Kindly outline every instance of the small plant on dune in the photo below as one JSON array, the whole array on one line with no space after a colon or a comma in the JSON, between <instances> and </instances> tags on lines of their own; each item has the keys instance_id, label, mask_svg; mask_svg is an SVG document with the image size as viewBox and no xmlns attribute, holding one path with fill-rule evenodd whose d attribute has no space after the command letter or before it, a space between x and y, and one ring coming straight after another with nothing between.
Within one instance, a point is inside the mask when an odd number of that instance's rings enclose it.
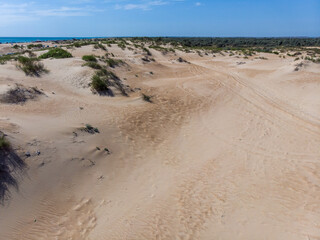
<instances>
[{"instance_id":1,"label":"small plant on dune","mask_svg":"<svg viewBox=\"0 0 320 240\"><path fill-rule=\"evenodd\" d=\"M96 75L100 77L107 76L109 72L108 71L107 69L103 68L101 69L100 70L96 72Z\"/></svg>"},{"instance_id":2,"label":"small plant on dune","mask_svg":"<svg viewBox=\"0 0 320 240\"><path fill-rule=\"evenodd\" d=\"M83 65L86 66L87 66L91 68L99 70L100 69L102 69L102 66L99 64L95 62L88 62Z\"/></svg>"},{"instance_id":3,"label":"small plant on dune","mask_svg":"<svg viewBox=\"0 0 320 240\"><path fill-rule=\"evenodd\" d=\"M181 57L180 56L177 60L178 62L183 63L190 63L184 59Z\"/></svg>"},{"instance_id":4,"label":"small plant on dune","mask_svg":"<svg viewBox=\"0 0 320 240\"><path fill-rule=\"evenodd\" d=\"M11 145L9 141L5 139L5 136L0 136L0 151L6 151L10 149Z\"/></svg>"},{"instance_id":5,"label":"small plant on dune","mask_svg":"<svg viewBox=\"0 0 320 240\"><path fill-rule=\"evenodd\" d=\"M87 124L86 123L85 128L88 132L92 132L99 133L99 132L98 128L91 126L93 125Z\"/></svg>"},{"instance_id":6,"label":"small plant on dune","mask_svg":"<svg viewBox=\"0 0 320 240\"><path fill-rule=\"evenodd\" d=\"M36 48L41 48L44 46L41 44L30 44L26 47L29 49Z\"/></svg>"},{"instance_id":7,"label":"small plant on dune","mask_svg":"<svg viewBox=\"0 0 320 240\"><path fill-rule=\"evenodd\" d=\"M98 75L97 74L92 77L91 86L95 91L99 92L103 92L108 90L108 86L106 82Z\"/></svg>"},{"instance_id":8,"label":"small plant on dune","mask_svg":"<svg viewBox=\"0 0 320 240\"><path fill-rule=\"evenodd\" d=\"M148 50L150 49L148 49L144 47L143 46L143 50L148 56L152 56L151 52Z\"/></svg>"},{"instance_id":9,"label":"small plant on dune","mask_svg":"<svg viewBox=\"0 0 320 240\"><path fill-rule=\"evenodd\" d=\"M22 70L23 71L24 71L27 76L37 76L39 77L41 73L46 73L49 71L43 67L45 66L40 62L39 63L39 59L35 58L30 58L22 56L18 56L17 61L18 61L17 68Z\"/></svg>"},{"instance_id":10,"label":"small plant on dune","mask_svg":"<svg viewBox=\"0 0 320 240\"><path fill-rule=\"evenodd\" d=\"M112 91L109 87L113 87L119 90L123 96L128 96L127 92L126 91L126 87L122 82L119 77L112 72L104 68L103 68L99 70L98 70L92 78L91 86L93 90L100 94L105 95L114 96Z\"/></svg>"},{"instance_id":11,"label":"small plant on dune","mask_svg":"<svg viewBox=\"0 0 320 240\"><path fill-rule=\"evenodd\" d=\"M6 56L0 56L0 64L2 65L7 63L5 62L12 60L13 58L13 57L9 55L4 55Z\"/></svg>"},{"instance_id":12,"label":"small plant on dune","mask_svg":"<svg viewBox=\"0 0 320 240\"><path fill-rule=\"evenodd\" d=\"M143 100L147 102L152 103L151 96L145 95L147 94L142 94Z\"/></svg>"},{"instance_id":13,"label":"small plant on dune","mask_svg":"<svg viewBox=\"0 0 320 240\"><path fill-rule=\"evenodd\" d=\"M119 48L121 48L123 50L127 49L126 48L126 43L125 42L121 42L117 44Z\"/></svg>"},{"instance_id":14,"label":"small plant on dune","mask_svg":"<svg viewBox=\"0 0 320 240\"><path fill-rule=\"evenodd\" d=\"M91 134L100 133L98 129L98 128L91 126L93 125L87 124L86 123L85 127L80 128L81 131L83 131L87 132Z\"/></svg>"},{"instance_id":15,"label":"small plant on dune","mask_svg":"<svg viewBox=\"0 0 320 240\"><path fill-rule=\"evenodd\" d=\"M95 56L93 55L85 55L82 57L82 61L83 60L87 62L97 62L97 60Z\"/></svg>"},{"instance_id":16,"label":"small plant on dune","mask_svg":"<svg viewBox=\"0 0 320 240\"><path fill-rule=\"evenodd\" d=\"M16 44L11 48L18 49L20 49L22 47Z\"/></svg>"},{"instance_id":17,"label":"small plant on dune","mask_svg":"<svg viewBox=\"0 0 320 240\"><path fill-rule=\"evenodd\" d=\"M52 49L48 51L49 52L43 54L39 57L40 59L55 58L59 59L64 58L71 58L72 56L72 54L65 50L60 48L54 48L56 49Z\"/></svg>"},{"instance_id":18,"label":"small plant on dune","mask_svg":"<svg viewBox=\"0 0 320 240\"><path fill-rule=\"evenodd\" d=\"M24 51L24 53L27 53L30 58L32 58L36 57L36 54L33 52L29 50L25 50L27 51Z\"/></svg>"},{"instance_id":19,"label":"small plant on dune","mask_svg":"<svg viewBox=\"0 0 320 240\"><path fill-rule=\"evenodd\" d=\"M156 50L162 52L162 54L165 54L169 52L173 52L174 54L175 50L173 48L169 48L163 47L159 45L151 45L148 47Z\"/></svg>"},{"instance_id":20,"label":"small plant on dune","mask_svg":"<svg viewBox=\"0 0 320 240\"><path fill-rule=\"evenodd\" d=\"M141 60L145 62L151 62L151 59L150 58L146 56L147 57L142 57Z\"/></svg>"},{"instance_id":21,"label":"small plant on dune","mask_svg":"<svg viewBox=\"0 0 320 240\"><path fill-rule=\"evenodd\" d=\"M121 64L123 64L123 61L121 60L114 59L108 58L107 60L106 58L106 63L107 63L109 67L113 68L120 65Z\"/></svg>"},{"instance_id":22,"label":"small plant on dune","mask_svg":"<svg viewBox=\"0 0 320 240\"><path fill-rule=\"evenodd\" d=\"M74 47L79 48L81 47L81 44L79 42L75 42L73 45Z\"/></svg>"},{"instance_id":23,"label":"small plant on dune","mask_svg":"<svg viewBox=\"0 0 320 240\"><path fill-rule=\"evenodd\" d=\"M95 44L94 47L95 49L99 49L99 48L105 51L107 50L105 46L103 44L97 43L99 44Z\"/></svg>"}]
</instances>

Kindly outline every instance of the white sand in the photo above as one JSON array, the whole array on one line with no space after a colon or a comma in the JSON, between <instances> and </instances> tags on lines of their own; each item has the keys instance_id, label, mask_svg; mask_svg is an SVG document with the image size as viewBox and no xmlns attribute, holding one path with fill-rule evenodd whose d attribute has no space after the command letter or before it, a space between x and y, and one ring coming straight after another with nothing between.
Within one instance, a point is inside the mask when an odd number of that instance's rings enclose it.
<instances>
[{"instance_id":1,"label":"white sand","mask_svg":"<svg viewBox=\"0 0 320 240\"><path fill-rule=\"evenodd\" d=\"M13 191L10 202L0 209L0 239L46 240L57 239L91 240L112 239L182 239L226 240L242 239L246 240L265 239L320 239L320 77L320 66L312 63L295 73L294 58L280 59L277 55L261 54L269 60L247 59L218 55L214 59L211 54L201 57L194 53L162 54L151 49L156 62L143 64L140 55L134 55L132 51L122 51L116 46L107 49L130 65L115 69L115 73L133 88L141 88L141 92L152 96L153 104L142 101L140 92L130 93L130 97L117 96L113 98L93 95L87 86L94 71L82 66L81 56L93 51L92 45L71 51L75 58L43 61L50 73L40 78L27 77L11 63L0 65L0 86L17 83L41 89L48 95L22 105L0 105L0 130L5 131L20 153L28 151L33 155L25 160L29 168L25 176L20 180L20 192ZM87 123L98 128L101 134L90 135L76 130ZM179 55L192 64L176 62ZM112 152L109 156L104 150L105 146ZM73 131L78 131L78 136L74 137ZM38 150L42 153L38 156L34 153ZM97 50L93 54L104 54Z\"/></svg>"}]
</instances>

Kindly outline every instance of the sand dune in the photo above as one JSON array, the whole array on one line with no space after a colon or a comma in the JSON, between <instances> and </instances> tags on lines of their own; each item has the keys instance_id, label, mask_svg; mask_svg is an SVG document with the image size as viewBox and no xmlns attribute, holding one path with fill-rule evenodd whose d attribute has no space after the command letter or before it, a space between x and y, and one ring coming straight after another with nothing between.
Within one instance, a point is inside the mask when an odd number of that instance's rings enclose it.
<instances>
[{"instance_id":1,"label":"sand dune","mask_svg":"<svg viewBox=\"0 0 320 240\"><path fill-rule=\"evenodd\" d=\"M19 181L19 192L12 189L10 200L0 208L0 239L73 239L77 240L124 239L208 239L319 239L320 203L320 127L319 64L308 63L298 71L294 71L296 62L291 58L283 59L271 54L263 54L268 60L251 58L247 59L211 54L201 57L195 53L176 52L164 55L155 50L151 50L155 62L145 63L141 60L142 53L121 49L114 45L107 50L128 64L114 69L116 73L133 91L128 96L107 97L92 94L88 85L94 70L82 66L81 56L92 53L103 56L102 50L93 50L92 45L72 50L74 58L47 60L43 61L50 73L38 78L27 77L11 63L0 65L0 93L8 91L8 85L21 84L26 88L36 87L44 93L42 97L20 104L0 104L0 129L7 134L17 153L23 156L28 167L24 175ZM78 130L86 124L99 128L99 133L93 134ZM152 103L142 101L141 93L151 95ZM180 57L188 62L176 61ZM24 156L27 151L31 157Z\"/></svg>"}]
</instances>

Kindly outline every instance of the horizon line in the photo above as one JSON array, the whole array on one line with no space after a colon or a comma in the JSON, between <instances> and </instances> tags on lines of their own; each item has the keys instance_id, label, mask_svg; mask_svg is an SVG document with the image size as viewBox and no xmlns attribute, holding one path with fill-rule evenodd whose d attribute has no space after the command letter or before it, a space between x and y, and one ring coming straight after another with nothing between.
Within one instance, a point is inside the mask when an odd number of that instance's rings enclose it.
<instances>
[{"instance_id":1,"label":"horizon line","mask_svg":"<svg viewBox=\"0 0 320 240\"><path fill-rule=\"evenodd\" d=\"M157 36L0 36L0 38L133 38L137 37L154 38L160 37L167 38L320 38L320 36L186 36L166 36L161 35Z\"/></svg>"}]
</instances>

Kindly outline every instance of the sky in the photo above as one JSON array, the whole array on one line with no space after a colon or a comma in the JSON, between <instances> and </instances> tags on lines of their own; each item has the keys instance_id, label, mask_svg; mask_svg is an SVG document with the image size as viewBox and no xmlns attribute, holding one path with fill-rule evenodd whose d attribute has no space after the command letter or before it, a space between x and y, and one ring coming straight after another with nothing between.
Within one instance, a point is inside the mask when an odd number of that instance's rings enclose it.
<instances>
[{"instance_id":1,"label":"sky","mask_svg":"<svg viewBox=\"0 0 320 240\"><path fill-rule=\"evenodd\" d=\"M102 37L125 36L192 36L215 37L276 37L297 36L320 37L320 0L29 0L0 0L0 37Z\"/></svg>"}]
</instances>

